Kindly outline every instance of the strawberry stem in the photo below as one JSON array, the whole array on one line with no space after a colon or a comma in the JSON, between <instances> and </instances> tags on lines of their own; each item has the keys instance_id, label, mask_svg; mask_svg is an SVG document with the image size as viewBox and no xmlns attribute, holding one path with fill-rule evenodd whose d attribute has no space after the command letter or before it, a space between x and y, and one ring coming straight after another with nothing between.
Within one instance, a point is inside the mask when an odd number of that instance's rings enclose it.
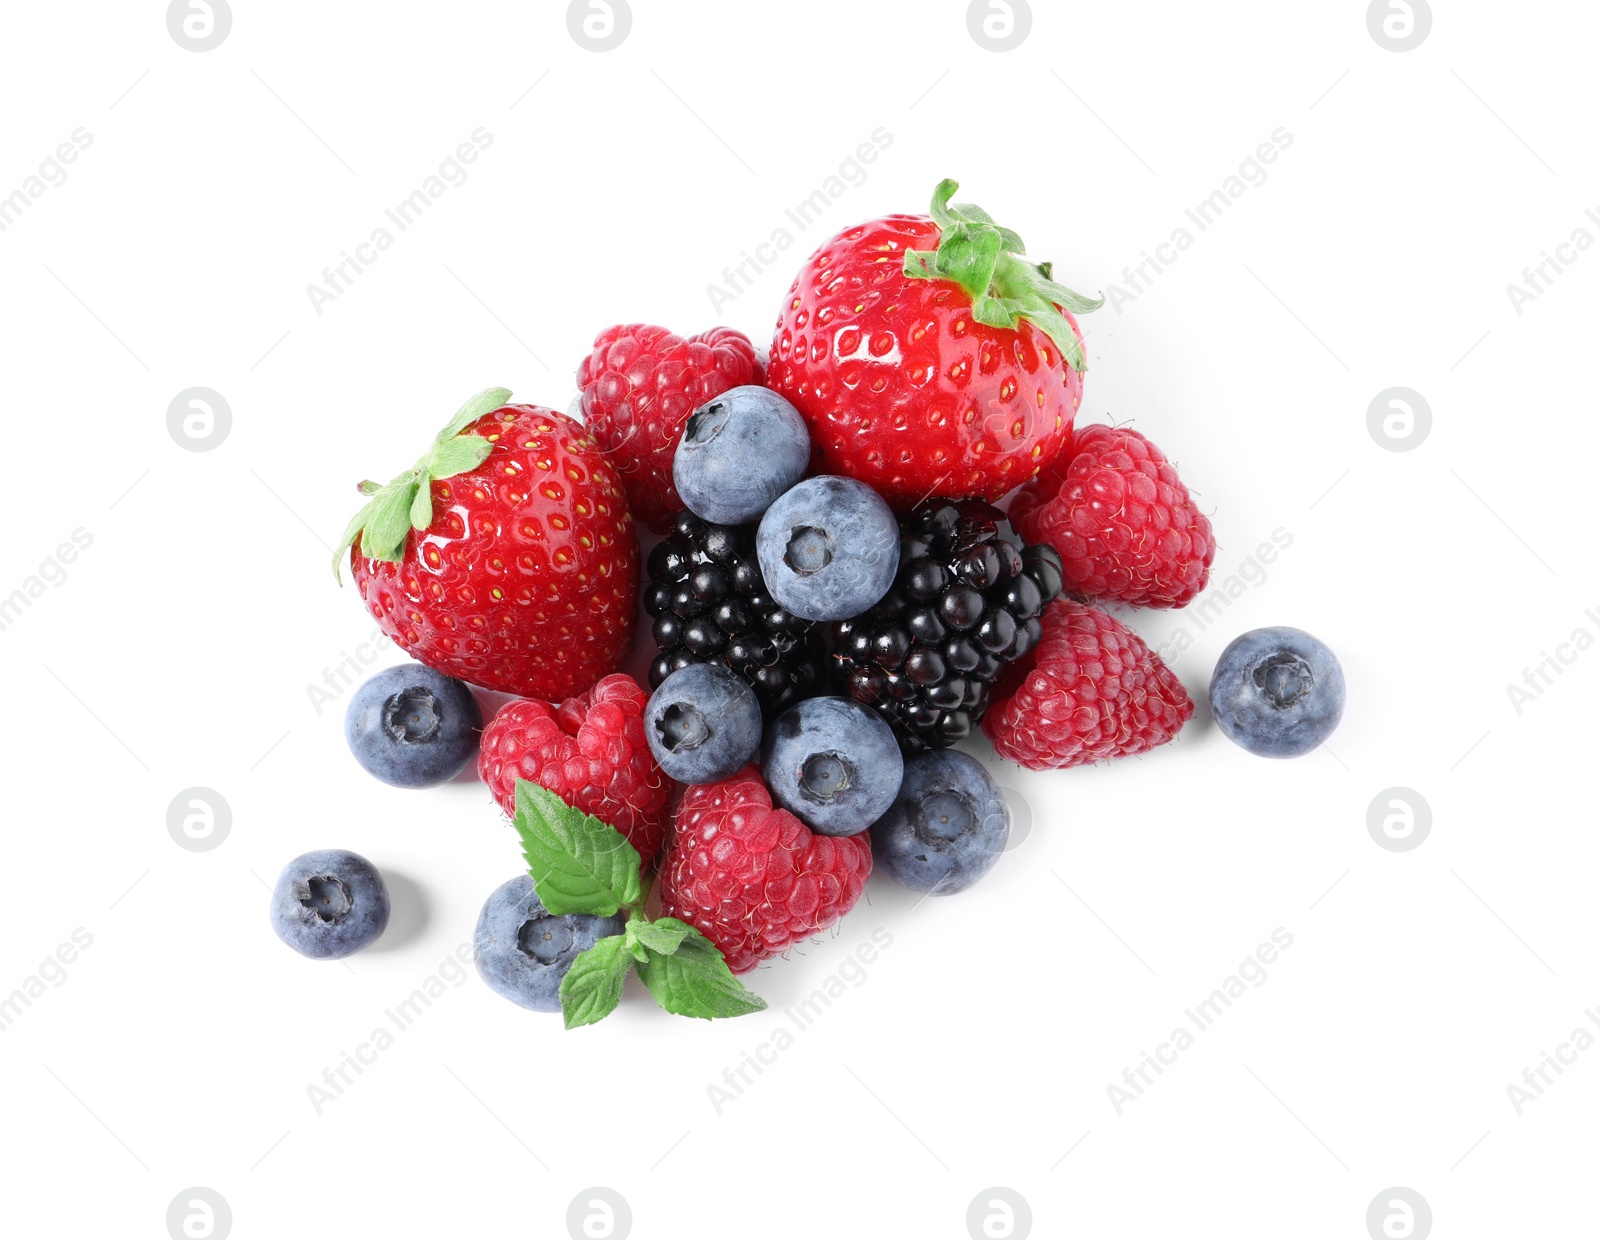
<instances>
[{"instance_id":1,"label":"strawberry stem","mask_svg":"<svg viewBox=\"0 0 1600 1240\"><path fill-rule=\"evenodd\" d=\"M358 485L359 493L370 497L347 526L333 557L333 571L340 582L346 552L360 539L360 553L370 559L400 563L410 530L427 530L433 519L431 482L473 470L487 458L494 446L489 440L462 432L487 414L505 405L512 393L506 388L490 388L469 399L436 437L428 452L407 470L381 486L367 479Z\"/></svg>"},{"instance_id":2,"label":"strawberry stem","mask_svg":"<svg viewBox=\"0 0 1600 1240\"><path fill-rule=\"evenodd\" d=\"M947 177L935 188L930 213L942 232L936 251L907 250L902 271L907 278L952 281L972 297L974 320L989 326L1014 330L1024 318L1052 339L1074 371L1082 372L1087 367L1080 342L1062 311L1082 314L1100 308L1104 298L1089 299L1052 280L1051 264L1028 261L1019 234L996 224L986 211L976 205L950 203L959 183Z\"/></svg>"}]
</instances>

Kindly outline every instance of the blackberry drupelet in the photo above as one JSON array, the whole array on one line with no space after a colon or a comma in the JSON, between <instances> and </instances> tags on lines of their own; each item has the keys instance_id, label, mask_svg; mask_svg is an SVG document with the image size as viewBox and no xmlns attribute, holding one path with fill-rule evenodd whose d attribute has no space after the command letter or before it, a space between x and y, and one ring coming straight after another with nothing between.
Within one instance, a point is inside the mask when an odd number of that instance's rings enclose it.
<instances>
[{"instance_id":1,"label":"blackberry drupelet","mask_svg":"<svg viewBox=\"0 0 1600 1240\"><path fill-rule=\"evenodd\" d=\"M1032 651L1041 638L1040 612L1061 592L1063 575L1060 557L1049 545L1019 547L1000 533L1006 517L983 501L930 499L901 520L900 566L894 585L878 604L862 615L833 625L834 662L845 693L878 711L890 723L906 752L948 747L967 737L988 707L992 689L1009 665Z\"/></svg>"},{"instance_id":2,"label":"blackberry drupelet","mask_svg":"<svg viewBox=\"0 0 1600 1240\"><path fill-rule=\"evenodd\" d=\"M659 652L648 673L652 690L671 673L693 663L722 662L753 686L767 719L823 689L827 665L819 636L812 625L781 608L766 591L755 550L755 526L726 526L706 523L685 508L674 517L671 533L648 557L649 584L643 597Z\"/></svg>"}]
</instances>

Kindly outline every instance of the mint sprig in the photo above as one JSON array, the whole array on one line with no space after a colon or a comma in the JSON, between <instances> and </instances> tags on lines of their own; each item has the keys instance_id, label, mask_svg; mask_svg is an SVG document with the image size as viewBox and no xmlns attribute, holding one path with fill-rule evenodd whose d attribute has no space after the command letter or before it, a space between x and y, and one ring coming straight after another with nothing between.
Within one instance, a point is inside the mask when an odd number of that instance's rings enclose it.
<instances>
[{"instance_id":1,"label":"mint sprig","mask_svg":"<svg viewBox=\"0 0 1600 1240\"><path fill-rule=\"evenodd\" d=\"M382 486L369 480L360 484L359 491L370 498L348 525L333 555L333 572L340 581L346 551L359 539L362 556L392 563L400 562L409 530L425 531L433 521L432 482L474 470L488 457L495 444L482 436L464 434L465 429L510 400L510 389L495 387L479 393L466 402L437 437L428 451L409 469Z\"/></svg>"},{"instance_id":2,"label":"mint sprig","mask_svg":"<svg viewBox=\"0 0 1600 1240\"><path fill-rule=\"evenodd\" d=\"M612 916L621 908L640 903L643 894L640 855L620 832L594 817L573 808L540 784L518 779L515 788L515 822L539 899L553 915L580 914Z\"/></svg>"},{"instance_id":3,"label":"mint sprig","mask_svg":"<svg viewBox=\"0 0 1600 1240\"><path fill-rule=\"evenodd\" d=\"M766 1002L744 988L728 967L720 951L696 928L674 917L648 918L644 910L648 890L639 853L619 831L529 780L516 781L514 821L537 896L550 914L608 916L627 911L624 932L603 938L575 958L559 989L567 1029L598 1022L619 1006L627 972L633 968L661 1007L674 1014L704 1019L727 1018L764 1010Z\"/></svg>"},{"instance_id":4,"label":"mint sprig","mask_svg":"<svg viewBox=\"0 0 1600 1240\"><path fill-rule=\"evenodd\" d=\"M972 204L951 204L959 183L947 177L935 189L930 212L942 233L937 251L906 250L902 274L911 279L944 280L958 284L972 299L974 320L989 326L1015 330L1025 318L1052 340L1075 371L1082 372L1087 366L1077 335L1062 312L1085 313L1099 308L1105 299L1089 299L1054 281L1050 263L1034 263L1025 257L1023 241L1015 231L997 225L985 210Z\"/></svg>"}]
</instances>

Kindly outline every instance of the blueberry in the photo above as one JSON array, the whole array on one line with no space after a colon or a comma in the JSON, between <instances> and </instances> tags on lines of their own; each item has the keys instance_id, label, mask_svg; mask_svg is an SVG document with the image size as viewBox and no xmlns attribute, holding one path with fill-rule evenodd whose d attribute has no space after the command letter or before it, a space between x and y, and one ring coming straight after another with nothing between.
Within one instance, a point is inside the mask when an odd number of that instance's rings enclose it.
<instances>
[{"instance_id":1,"label":"blueberry","mask_svg":"<svg viewBox=\"0 0 1600 1240\"><path fill-rule=\"evenodd\" d=\"M345 740L361 767L381 781L402 788L427 788L450 780L477 756L483 724L480 708L466 685L418 663L389 668L370 677L355 693L345 715Z\"/></svg>"},{"instance_id":2,"label":"blueberry","mask_svg":"<svg viewBox=\"0 0 1600 1240\"><path fill-rule=\"evenodd\" d=\"M750 761L762 744L762 711L752 686L721 663L694 663L673 672L661 683L647 704L644 723L647 742L658 763L669 776L686 783L712 783L730 776Z\"/></svg>"},{"instance_id":3,"label":"blueberry","mask_svg":"<svg viewBox=\"0 0 1600 1240\"><path fill-rule=\"evenodd\" d=\"M1340 663L1328 647L1311 635L1292 627L1271 627L1250 631L1232 641L1223 652L1212 675L1209 693L1212 712L1221 730L1236 744L1259 756L1289 758L1313 751L1329 737L1340 722L1345 702L1345 685Z\"/></svg>"},{"instance_id":4,"label":"blueberry","mask_svg":"<svg viewBox=\"0 0 1600 1240\"><path fill-rule=\"evenodd\" d=\"M522 874L504 883L487 898L477 922L474 939L474 961L480 977L499 995L531 1011L560 1012L559 987L575 957L602 939L624 932L624 916L550 915L537 897L531 877Z\"/></svg>"},{"instance_id":5,"label":"blueberry","mask_svg":"<svg viewBox=\"0 0 1600 1240\"><path fill-rule=\"evenodd\" d=\"M390 918L390 899L382 878L370 861L352 852L341 850L318 850L298 856L282 870L273 891L270 909L271 925L282 941L302 955L316 959L334 959L348 956L367 946L382 934Z\"/></svg>"},{"instance_id":6,"label":"blueberry","mask_svg":"<svg viewBox=\"0 0 1600 1240\"><path fill-rule=\"evenodd\" d=\"M822 835L851 836L869 827L890 806L900 785L904 761L891 727L871 709L851 700L835 697L820 697L803 700L774 721L762 770L774 799Z\"/></svg>"},{"instance_id":7,"label":"blueberry","mask_svg":"<svg viewBox=\"0 0 1600 1240\"><path fill-rule=\"evenodd\" d=\"M686 422L673 461L673 482L685 506L710 523L733 525L756 521L778 498L803 478L812 452L805 421L789 402L766 387L751 385L730 389L694 411Z\"/></svg>"},{"instance_id":8,"label":"blueberry","mask_svg":"<svg viewBox=\"0 0 1600 1240\"><path fill-rule=\"evenodd\" d=\"M835 476L819 476L800 483L777 500L763 517L757 535L757 549L765 585L779 605L805 620L835 621L861 614L882 599L894 580L899 565L900 537L897 522L886 502L862 482Z\"/></svg>"},{"instance_id":9,"label":"blueberry","mask_svg":"<svg viewBox=\"0 0 1600 1240\"><path fill-rule=\"evenodd\" d=\"M963 752L929 750L906 762L903 782L891 808L870 828L875 867L899 882L920 892L944 895L965 890L988 872L1001 854L1009 837L1010 813L1002 796L982 764Z\"/></svg>"}]
</instances>

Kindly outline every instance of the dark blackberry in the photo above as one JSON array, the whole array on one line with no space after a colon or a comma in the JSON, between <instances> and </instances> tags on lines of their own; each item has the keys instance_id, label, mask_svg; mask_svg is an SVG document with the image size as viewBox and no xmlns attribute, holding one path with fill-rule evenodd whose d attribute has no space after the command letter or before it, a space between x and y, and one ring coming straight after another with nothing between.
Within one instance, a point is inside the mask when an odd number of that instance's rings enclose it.
<instances>
[{"instance_id":1,"label":"dark blackberry","mask_svg":"<svg viewBox=\"0 0 1600 1240\"><path fill-rule=\"evenodd\" d=\"M722 662L752 685L769 719L798 701L823 692L827 666L820 636L811 625L779 607L766 592L755 551L755 526L733 527L708 524L684 509L674 520L670 535L652 551L647 561L650 583L643 594L646 611L653 619L652 631L659 651L649 670L650 687L655 688L672 672L693 663Z\"/></svg>"},{"instance_id":2,"label":"dark blackberry","mask_svg":"<svg viewBox=\"0 0 1600 1240\"><path fill-rule=\"evenodd\" d=\"M833 625L834 661L843 692L879 711L891 724L907 752L951 746L969 735L987 709L994 686L1010 664L1030 653L1042 637L1039 614L1061 591L1063 575L1059 555L1047 545L1018 547L1007 535L1004 515L982 501L931 499L901 520L901 559L895 586L865 614ZM662 594L647 591L647 606L662 605Z\"/></svg>"}]
</instances>

